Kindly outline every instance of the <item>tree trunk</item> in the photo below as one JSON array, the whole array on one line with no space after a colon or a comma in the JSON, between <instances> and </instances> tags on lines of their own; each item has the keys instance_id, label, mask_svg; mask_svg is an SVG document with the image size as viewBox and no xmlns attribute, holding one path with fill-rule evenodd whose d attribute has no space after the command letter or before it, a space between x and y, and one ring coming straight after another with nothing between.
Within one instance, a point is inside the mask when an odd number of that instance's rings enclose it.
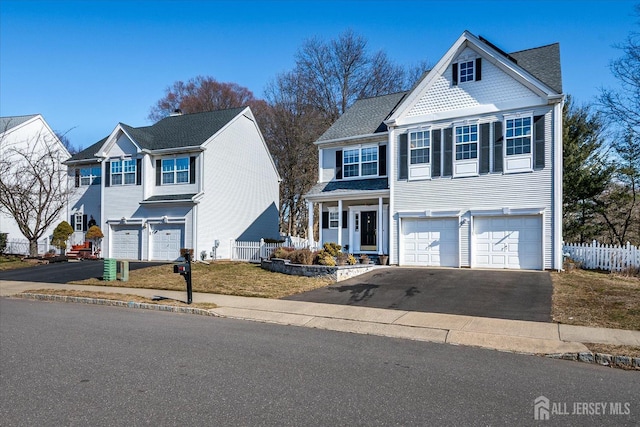
<instances>
[{"instance_id":1,"label":"tree trunk","mask_svg":"<svg viewBox=\"0 0 640 427\"><path fill-rule=\"evenodd\" d=\"M30 239L29 242L29 248L30 256L33 257L37 257L38 255L38 243L37 239Z\"/></svg>"}]
</instances>

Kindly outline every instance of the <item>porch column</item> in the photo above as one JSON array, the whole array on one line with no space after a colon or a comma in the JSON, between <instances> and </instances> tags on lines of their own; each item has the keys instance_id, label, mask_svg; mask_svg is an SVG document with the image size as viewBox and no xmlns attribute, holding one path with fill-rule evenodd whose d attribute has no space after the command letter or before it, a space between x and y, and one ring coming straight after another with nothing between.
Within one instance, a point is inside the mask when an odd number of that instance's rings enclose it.
<instances>
[{"instance_id":1,"label":"porch column","mask_svg":"<svg viewBox=\"0 0 640 427\"><path fill-rule=\"evenodd\" d=\"M338 221L337 240L337 244L341 246L342 246L342 201L340 198L338 201Z\"/></svg>"},{"instance_id":2,"label":"porch column","mask_svg":"<svg viewBox=\"0 0 640 427\"><path fill-rule=\"evenodd\" d=\"M382 255L384 253L383 244L383 239L384 235L383 230L383 198L379 196L378 203L378 211L377 218L378 216L377 232L377 237L378 255Z\"/></svg>"},{"instance_id":3,"label":"porch column","mask_svg":"<svg viewBox=\"0 0 640 427\"><path fill-rule=\"evenodd\" d=\"M322 224L323 210L322 203L318 203L319 209L319 226L318 243L320 247L322 246L323 242L322 230L324 225Z\"/></svg>"},{"instance_id":4,"label":"porch column","mask_svg":"<svg viewBox=\"0 0 640 427\"><path fill-rule=\"evenodd\" d=\"M307 202L308 208L308 220L307 239L310 245L314 240L313 225L313 217L314 213L313 206L313 202L309 201Z\"/></svg>"}]
</instances>

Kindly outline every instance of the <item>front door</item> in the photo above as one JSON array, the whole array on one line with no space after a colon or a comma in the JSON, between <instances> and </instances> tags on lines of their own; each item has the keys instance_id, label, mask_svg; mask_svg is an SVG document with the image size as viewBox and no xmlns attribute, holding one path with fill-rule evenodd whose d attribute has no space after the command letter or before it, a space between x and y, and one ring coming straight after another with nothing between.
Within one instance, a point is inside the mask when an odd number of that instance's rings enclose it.
<instances>
[{"instance_id":1,"label":"front door","mask_svg":"<svg viewBox=\"0 0 640 427\"><path fill-rule=\"evenodd\" d=\"M361 213L361 223L360 227L361 231L360 236L360 250L365 251L377 251L377 232L376 234L377 226L376 211L365 211Z\"/></svg>"}]
</instances>

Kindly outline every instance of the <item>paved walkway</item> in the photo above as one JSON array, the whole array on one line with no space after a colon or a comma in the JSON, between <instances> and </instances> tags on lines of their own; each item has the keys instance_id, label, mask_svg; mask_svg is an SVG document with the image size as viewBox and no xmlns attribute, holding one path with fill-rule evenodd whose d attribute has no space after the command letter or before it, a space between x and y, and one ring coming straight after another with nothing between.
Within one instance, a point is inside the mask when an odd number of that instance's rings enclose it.
<instances>
[{"instance_id":1,"label":"paved walkway","mask_svg":"<svg viewBox=\"0 0 640 427\"><path fill-rule=\"evenodd\" d=\"M598 343L618 345L640 346L640 331L608 329L535 322L432 313L293 301L199 293L193 293L193 303L215 303L218 307L209 311L216 315L224 317L374 335L416 340L474 346L505 351L534 354L561 354L590 352L583 343ZM186 299L186 292L168 291L146 289L7 281L0 281L0 296L7 297L26 291L45 288L50 289L82 290L98 292L132 294L150 298L159 295L180 300Z\"/></svg>"}]
</instances>

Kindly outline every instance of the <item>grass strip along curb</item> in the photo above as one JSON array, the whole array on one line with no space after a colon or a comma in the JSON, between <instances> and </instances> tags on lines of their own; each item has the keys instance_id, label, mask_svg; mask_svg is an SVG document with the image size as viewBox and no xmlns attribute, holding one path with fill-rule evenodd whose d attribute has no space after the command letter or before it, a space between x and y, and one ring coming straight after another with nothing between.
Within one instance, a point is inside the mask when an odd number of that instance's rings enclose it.
<instances>
[{"instance_id":1,"label":"grass strip along curb","mask_svg":"<svg viewBox=\"0 0 640 427\"><path fill-rule=\"evenodd\" d=\"M218 315L207 310L198 308L144 303L140 302L115 300L99 298L94 298L71 296L43 294L24 293L14 295L14 297L44 301L67 302L73 302L98 305L143 309L189 314L218 317Z\"/></svg>"}]
</instances>

